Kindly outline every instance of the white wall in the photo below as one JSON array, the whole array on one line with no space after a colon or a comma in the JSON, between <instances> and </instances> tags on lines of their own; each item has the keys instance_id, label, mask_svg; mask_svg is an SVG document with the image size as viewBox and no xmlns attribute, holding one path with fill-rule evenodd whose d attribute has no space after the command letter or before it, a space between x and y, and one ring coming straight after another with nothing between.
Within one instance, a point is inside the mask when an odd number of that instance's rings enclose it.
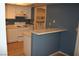
<instances>
[{"instance_id":1,"label":"white wall","mask_svg":"<svg viewBox=\"0 0 79 59\"><path fill-rule=\"evenodd\" d=\"M5 21L5 4L4 3L0 3L0 56L3 55L7 55L7 47L6 34Z\"/></svg>"},{"instance_id":2,"label":"white wall","mask_svg":"<svg viewBox=\"0 0 79 59\"><path fill-rule=\"evenodd\" d=\"M75 56L79 56L79 23L78 25L77 36L75 47L75 51L74 54Z\"/></svg>"}]
</instances>

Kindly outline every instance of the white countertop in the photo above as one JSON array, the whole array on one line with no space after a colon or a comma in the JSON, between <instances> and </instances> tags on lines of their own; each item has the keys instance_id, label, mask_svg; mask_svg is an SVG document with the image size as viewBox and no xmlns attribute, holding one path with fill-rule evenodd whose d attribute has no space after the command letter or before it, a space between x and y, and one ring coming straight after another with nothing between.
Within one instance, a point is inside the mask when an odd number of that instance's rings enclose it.
<instances>
[{"instance_id":1,"label":"white countertop","mask_svg":"<svg viewBox=\"0 0 79 59\"><path fill-rule=\"evenodd\" d=\"M22 26L12 25L8 25L7 24L6 29L24 29L29 30L33 30L33 25Z\"/></svg>"},{"instance_id":2,"label":"white countertop","mask_svg":"<svg viewBox=\"0 0 79 59\"><path fill-rule=\"evenodd\" d=\"M29 30L30 31L34 34L39 35L41 35L51 33L61 32L68 31L66 29L54 28L42 29L41 31L40 29L38 30L33 29L33 24L32 26L24 27L19 28L19 29L23 29L26 28L25 31ZM14 25L9 25L8 24L7 29L18 29L18 27Z\"/></svg>"},{"instance_id":3,"label":"white countertop","mask_svg":"<svg viewBox=\"0 0 79 59\"><path fill-rule=\"evenodd\" d=\"M37 35L41 35L45 34L52 33L60 32L67 31L66 29L62 29L56 28L47 28L49 29L39 30L34 30L31 32Z\"/></svg>"}]
</instances>

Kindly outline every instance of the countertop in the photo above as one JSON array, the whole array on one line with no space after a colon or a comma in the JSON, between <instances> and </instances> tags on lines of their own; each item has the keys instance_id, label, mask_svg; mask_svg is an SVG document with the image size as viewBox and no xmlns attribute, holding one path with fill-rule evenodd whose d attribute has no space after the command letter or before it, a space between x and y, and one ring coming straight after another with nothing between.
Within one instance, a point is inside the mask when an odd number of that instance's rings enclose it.
<instances>
[{"instance_id":1,"label":"countertop","mask_svg":"<svg viewBox=\"0 0 79 59\"><path fill-rule=\"evenodd\" d=\"M7 25L7 29L18 29L19 28L19 29L23 28L21 29L25 28L29 28L28 31L29 29L33 34L40 35L51 33L61 32L68 31L66 29L54 28L50 28L46 29L38 30L33 29L33 24L31 27L30 25L27 27L22 26L24 27L19 27L18 27L14 25ZM26 30L26 31L27 31L27 30Z\"/></svg>"},{"instance_id":2,"label":"countertop","mask_svg":"<svg viewBox=\"0 0 79 59\"><path fill-rule=\"evenodd\" d=\"M66 29L54 28L47 28L49 29L38 30L34 30L31 32L37 35L41 35L51 33L61 32L68 31Z\"/></svg>"},{"instance_id":3,"label":"countertop","mask_svg":"<svg viewBox=\"0 0 79 59\"><path fill-rule=\"evenodd\" d=\"M33 25L28 25L22 26L12 25L8 25L7 24L6 29L21 29L26 28L33 29Z\"/></svg>"}]
</instances>

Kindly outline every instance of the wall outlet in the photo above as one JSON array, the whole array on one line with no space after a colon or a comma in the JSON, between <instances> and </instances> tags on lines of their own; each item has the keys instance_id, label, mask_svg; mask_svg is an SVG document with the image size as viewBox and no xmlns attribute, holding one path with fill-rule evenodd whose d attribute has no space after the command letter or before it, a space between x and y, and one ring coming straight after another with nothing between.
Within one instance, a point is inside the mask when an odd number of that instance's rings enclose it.
<instances>
[{"instance_id":1,"label":"wall outlet","mask_svg":"<svg viewBox=\"0 0 79 59\"><path fill-rule=\"evenodd\" d=\"M53 24L54 23L57 21L53 20Z\"/></svg>"},{"instance_id":2,"label":"wall outlet","mask_svg":"<svg viewBox=\"0 0 79 59\"><path fill-rule=\"evenodd\" d=\"M49 22L49 26L51 26L51 22Z\"/></svg>"}]
</instances>

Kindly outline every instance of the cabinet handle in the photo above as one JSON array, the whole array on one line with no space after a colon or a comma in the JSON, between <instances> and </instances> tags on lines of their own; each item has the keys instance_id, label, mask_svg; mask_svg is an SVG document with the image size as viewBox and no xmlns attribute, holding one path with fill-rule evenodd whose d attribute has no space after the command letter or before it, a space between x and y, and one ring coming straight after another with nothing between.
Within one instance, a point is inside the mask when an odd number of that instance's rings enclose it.
<instances>
[{"instance_id":1,"label":"cabinet handle","mask_svg":"<svg viewBox=\"0 0 79 59\"><path fill-rule=\"evenodd\" d=\"M23 36L17 36L20 37L25 37Z\"/></svg>"}]
</instances>

